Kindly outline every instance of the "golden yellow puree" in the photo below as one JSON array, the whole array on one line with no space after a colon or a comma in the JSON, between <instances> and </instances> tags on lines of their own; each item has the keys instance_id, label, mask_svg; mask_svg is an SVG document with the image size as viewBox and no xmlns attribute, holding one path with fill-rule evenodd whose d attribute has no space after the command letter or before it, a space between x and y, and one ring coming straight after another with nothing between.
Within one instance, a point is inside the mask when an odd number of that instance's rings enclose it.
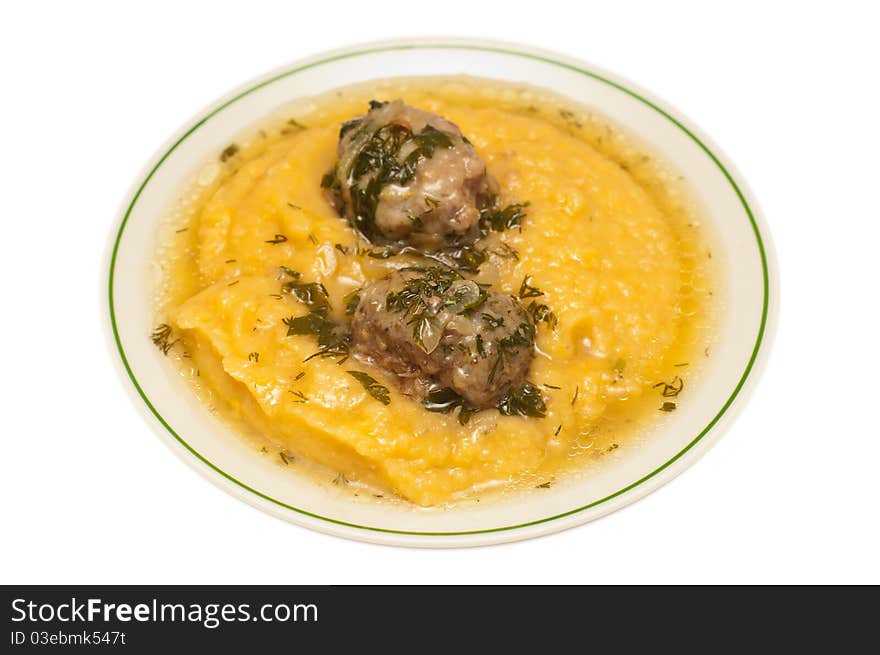
<instances>
[{"instance_id":1,"label":"golden yellow puree","mask_svg":"<svg viewBox=\"0 0 880 655\"><path fill-rule=\"evenodd\" d=\"M711 252L704 228L677 177L604 119L537 90L470 78L425 78L376 82L338 91L290 108L201 169L165 225L159 257L163 276L157 292L158 322L169 323L180 341L169 350L208 402L262 440L262 450L293 467L308 459L330 469L335 481L372 486L374 495L398 496L421 505L443 504L494 487L546 487L566 471L609 455L619 458L655 422L687 400L687 387L708 351L715 319ZM280 265L301 272L303 281L320 281L329 291L335 318L342 320L344 294L381 277L406 260L369 258L362 250L370 247L331 209L320 188L321 177L334 164L339 123L365 111L369 98L402 100L458 123L503 188L502 202L530 202L523 227L494 237L480 278L513 295L527 274L559 319L556 330L540 324L530 379L543 389L548 410L544 419L501 416L495 409L478 413L463 427L453 415L430 413L399 391L390 376L355 360L305 359L318 349L313 336L288 336L282 319L307 313L305 307L290 295L281 295ZM385 406L369 395L348 370L365 371L390 389L391 403ZM516 260L500 247L499 239L519 253Z\"/></svg>"}]
</instances>

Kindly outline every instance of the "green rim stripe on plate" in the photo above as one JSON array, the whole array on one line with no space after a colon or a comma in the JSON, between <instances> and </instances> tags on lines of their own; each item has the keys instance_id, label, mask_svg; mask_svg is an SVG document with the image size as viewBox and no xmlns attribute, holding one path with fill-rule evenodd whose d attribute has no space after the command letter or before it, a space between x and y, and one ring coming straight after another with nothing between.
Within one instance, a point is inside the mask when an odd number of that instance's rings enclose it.
<instances>
[{"instance_id":1,"label":"green rim stripe on plate","mask_svg":"<svg viewBox=\"0 0 880 655\"><path fill-rule=\"evenodd\" d=\"M420 536L456 536L482 534L513 530L557 520L597 506L630 491L663 471L694 447L719 421L740 393L756 361L765 332L769 305L769 276L765 248L756 220L742 192L730 174L711 150L694 134L674 117L647 99L620 84L595 73L547 57L504 48L461 44L425 43L374 47L336 55L279 73L241 92L225 102L194 123L162 156L140 184L124 214L112 250L108 285L111 326L115 342L127 374L139 395L160 424L182 445L199 460L228 480L251 493L284 508L312 518L338 525L376 532ZM761 319L754 349L740 379L727 400L716 415L700 433L678 453L658 468L622 489L589 504L552 516L518 524L478 530L442 532L398 530L355 524L323 516L295 507L271 497L245 484L216 466L186 442L168 423L152 404L134 375L124 351L117 328L113 291L115 266L120 242L130 215L141 194L158 169L178 146L215 115L242 98L281 79L308 69L338 60L374 53L409 49L460 49L500 53L540 61L588 76L619 90L658 112L686 134L714 162L733 188L748 217L757 242L763 272L763 301Z\"/></svg>"}]
</instances>

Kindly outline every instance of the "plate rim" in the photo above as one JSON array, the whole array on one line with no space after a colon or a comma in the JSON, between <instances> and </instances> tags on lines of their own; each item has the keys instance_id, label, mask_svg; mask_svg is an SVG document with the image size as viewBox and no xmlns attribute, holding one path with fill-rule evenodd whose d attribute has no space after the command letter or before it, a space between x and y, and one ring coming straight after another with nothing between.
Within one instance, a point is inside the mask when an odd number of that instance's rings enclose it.
<instances>
[{"instance_id":1,"label":"plate rim","mask_svg":"<svg viewBox=\"0 0 880 655\"><path fill-rule=\"evenodd\" d=\"M117 214L117 220L110 232L103 271L107 271L105 305L109 320L105 324L112 356L130 392L142 402L136 402L152 426L185 450L176 449L182 457L185 451L221 478L211 480L240 499L278 516L327 533L392 545L443 546L477 545L522 539L554 531L545 529L552 525L560 530L584 523L637 500L660 487L685 469L681 458L691 454L691 464L716 442L751 392L762 370L774 336L778 301L778 277L774 249L762 214L753 195L740 174L719 147L678 110L625 78L588 63L540 48L494 40L452 38L414 38L367 42L324 52L294 61L248 81L201 110L160 147L136 177ZM388 51L431 48L481 51L535 60L579 73L623 92L661 115L685 134L709 157L731 186L748 218L760 257L763 289L761 319L751 355L737 383L716 414L698 434L673 456L647 474L616 491L592 502L551 516L515 524L473 530L445 531L403 530L358 524L322 515L285 503L239 480L216 465L190 445L166 420L149 399L131 368L117 328L114 298L114 280L119 246L131 213L148 183L174 150L211 118L242 98L285 77L337 60ZM487 535L491 538L475 543L447 543L451 537L478 537ZM404 537L433 538L427 542L402 541ZM561 521L583 513L583 519L570 523ZM604 505L604 510L592 516L585 512ZM608 503L634 491L623 503ZM184 457L191 466L197 463Z\"/></svg>"}]
</instances>

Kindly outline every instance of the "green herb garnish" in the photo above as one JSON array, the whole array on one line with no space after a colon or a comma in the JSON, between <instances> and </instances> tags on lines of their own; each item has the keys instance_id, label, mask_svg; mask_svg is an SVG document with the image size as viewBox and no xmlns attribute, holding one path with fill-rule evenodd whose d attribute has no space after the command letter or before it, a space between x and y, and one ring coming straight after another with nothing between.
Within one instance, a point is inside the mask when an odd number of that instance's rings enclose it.
<instances>
[{"instance_id":1,"label":"green herb garnish","mask_svg":"<svg viewBox=\"0 0 880 655\"><path fill-rule=\"evenodd\" d=\"M166 356L171 349L180 339L171 339L173 332L170 325L163 323L155 328L151 335L151 341Z\"/></svg>"},{"instance_id":2,"label":"green herb garnish","mask_svg":"<svg viewBox=\"0 0 880 655\"><path fill-rule=\"evenodd\" d=\"M532 317L533 322L536 324L543 322L547 324L551 330L555 330L558 325L558 318L547 305L538 303L534 301L529 306L527 310Z\"/></svg>"},{"instance_id":3,"label":"green herb garnish","mask_svg":"<svg viewBox=\"0 0 880 655\"><path fill-rule=\"evenodd\" d=\"M353 315L360 301L360 296L361 288L358 288L351 291L344 296L343 300L345 307L345 313L349 316Z\"/></svg>"},{"instance_id":4,"label":"green herb garnish","mask_svg":"<svg viewBox=\"0 0 880 655\"><path fill-rule=\"evenodd\" d=\"M273 239L267 240L263 242L274 245L278 244L283 243L288 241L288 239L285 235L281 234L275 234Z\"/></svg>"},{"instance_id":5,"label":"green herb garnish","mask_svg":"<svg viewBox=\"0 0 880 655\"><path fill-rule=\"evenodd\" d=\"M371 242L376 233L375 214L382 188L390 184L405 185L414 177L417 166L422 159L431 158L437 148L450 148L453 144L449 135L429 125L425 126L420 133L415 134L406 126L393 123L375 128L353 159L348 171L335 171L336 183L341 177L347 180L351 189L353 225ZM350 129L372 130L375 126L368 121L360 121L353 125L343 125L343 134ZM402 149L409 144L416 144L402 161L400 155ZM333 190L333 181L322 181L322 185ZM360 133L352 137L359 141Z\"/></svg>"},{"instance_id":6,"label":"green herb garnish","mask_svg":"<svg viewBox=\"0 0 880 655\"><path fill-rule=\"evenodd\" d=\"M413 326L413 340L420 348L425 349L424 337L433 327L430 321L432 310L438 298L445 306L461 305L461 312L472 310L484 302L488 295L484 289L473 283L456 287L455 283L463 279L456 271L446 267L433 266L431 267L408 267L400 270L405 271L418 271L420 275L407 280L400 291L389 293L386 297L386 311L402 312L406 323ZM472 294L473 286L477 287L477 292Z\"/></svg>"},{"instance_id":7,"label":"green herb garnish","mask_svg":"<svg viewBox=\"0 0 880 655\"><path fill-rule=\"evenodd\" d=\"M521 299L543 296L544 292L530 284L531 276L526 274L522 282L517 296Z\"/></svg>"},{"instance_id":8,"label":"green herb garnish","mask_svg":"<svg viewBox=\"0 0 880 655\"><path fill-rule=\"evenodd\" d=\"M452 388L446 387L444 388L437 388L430 391L422 404L428 411L442 413L448 413L452 411L457 407L460 408L458 420L461 425L466 425L469 421L472 415L479 411L468 403L465 399Z\"/></svg>"},{"instance_id":9,"label":"green herb garnish","mask_svg":"<svg viewBox=\"0 0 880 655\"><path fill-rule=\"evenodd\" d=\"M292 281L282 284L282 291L292 295L298 300L307 306L311 312L325 316L329 313L330 309L329 297L326 288L320 283L315 282L309 283L303 283L295 281Z\"/></svg>"},{"instance_id":10,"label":"green herb garnish","mask_svg":"<svg viewBox=\"0 0 880 655\"><path fill-rule=\"evenodd\" d=\"M683 379L676 375L670 383L660 382L654 385L654 388L662 388L661 396L665 398L674 398L678 396L683 389L684 385Z\"/></svg>"},{"instance_id":11,"label":"green herb garnish","mask_svg":"<svg viewBox=\"0 0 880 655\"><path fill-rule=\"evenodd\" d=\"M348 370L346 372L357 380L371 396L385 405L389 405L391 401L389 389L378 382L368 374L358 371Z\"/></svg>"},{"instance_id":12,"label":"green herb garnish","mask_svg":"<svg viewBox=\"0 0 880 655\"><path fill-rule=\"evenodd\" d=\"M499 250L492 251L495 255L506 259L510 259L515 261L519 261L519 256L518 251L514 248L507 244L502 242L499 246Z\"/></svg>"},{"instance_id":13,"label":"green herb garnish","mask_svg":"<svg viewBox=\"0 0 880 655\"><path fill-rule=\"evenodd\" d=\"M515 415L539 418L546 417L546 406L539 390L535 385L529 382L525 382L519 388L511 387L505 396L499 404L498 409L502 414L511 416Z\"/></svg>"},{"instance_id":14,"label":"green herb garnish","mask_svg":"<svg viewBox=\"0 0 880 655\"><path fill-rule=\"evenodd\" d=\"M302 335L312 335L317 337L319 350L305 359L305 362L317 357L339 357L338 365L349 357L349 348L350 336L344 328L327 317L331 309L326 289L320 282L304 283L290 280L282 285L283 292L291 295L308 307L309 313L303 316L284 318L283 323L288 327L287 336Z\"/></svg>"},{"instance_id":15,"label":"green herb garnish","mask_svg":"<svg viewBox=\"0 0 880 655\"><path fill-rule=\"evenodd\" d=\"M506 354L510 350L520 346L530 347L534 345L535 331L533 324L523 322L518 325L516 330L506 336L495 341L498 350L498 354L488 377L488 381L492 382L504 365Z\"/></svg>"},{"instance_id":16,"label":"green herb garnish","mask_svg":"<svg viewBox=\"0 0 880 655\"><path fill-rule=\"evenodd\" d=\"M675 402L670 402L666 401L668 402L664 402L660 408L660 411L666 412L670 412L676 410L677 406Z\"/></svg>"},{"instance_id":17,"label":"green herb garnish","mask_svg":"<svg viewBox=\"0 0 880 655\"><path fill-rule=\"evenodd\" d=\"M515 203L503 208L499 207L497 197L493 196L488 199L487 205L480 212L479 224L480 230L484 235L491 231L499 232L516 227L521 227L522 219L526 216L525 209L529 206L529 202L523 203Z\"/></svg>"},{"instance_id":18,"label":"green herb garnish","mask_svg":"<svg viewBox=\"0 0 880 655\"><path fill-rule=\"evenodd\" d=\"M238 153L239 149L238 145L233 143L228 146L221 152L220 157L220 162L225 162L232 157Z\"/></svg>"}]
</instances>

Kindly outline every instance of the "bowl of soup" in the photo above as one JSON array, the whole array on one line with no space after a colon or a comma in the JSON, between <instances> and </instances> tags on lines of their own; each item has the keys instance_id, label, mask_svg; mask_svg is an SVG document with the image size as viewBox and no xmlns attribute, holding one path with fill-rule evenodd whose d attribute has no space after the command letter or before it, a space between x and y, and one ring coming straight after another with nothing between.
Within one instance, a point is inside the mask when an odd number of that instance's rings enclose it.
<instances>
[{"instance_id":1,"label":"bowl of soup","mask_svg":"<svg viewBox=\"0 0 880 655\"><path fill-rule=\"evenodd\" d=\"M241 86L186 123L156 154L132 187L108 245L108 333L124 384L161 438L190 465L221 488L270 514L322 532L378 543L439 547L478 545L527 538L581 524L634 501L679 474L713 443L741 407L766 356L776 305L775 267L766 226L743 180L720 150L676 110L635 85L583 62L522 46L480 41L414 40L362 45L297 61Z\"/></svg>"}]
</instances>

